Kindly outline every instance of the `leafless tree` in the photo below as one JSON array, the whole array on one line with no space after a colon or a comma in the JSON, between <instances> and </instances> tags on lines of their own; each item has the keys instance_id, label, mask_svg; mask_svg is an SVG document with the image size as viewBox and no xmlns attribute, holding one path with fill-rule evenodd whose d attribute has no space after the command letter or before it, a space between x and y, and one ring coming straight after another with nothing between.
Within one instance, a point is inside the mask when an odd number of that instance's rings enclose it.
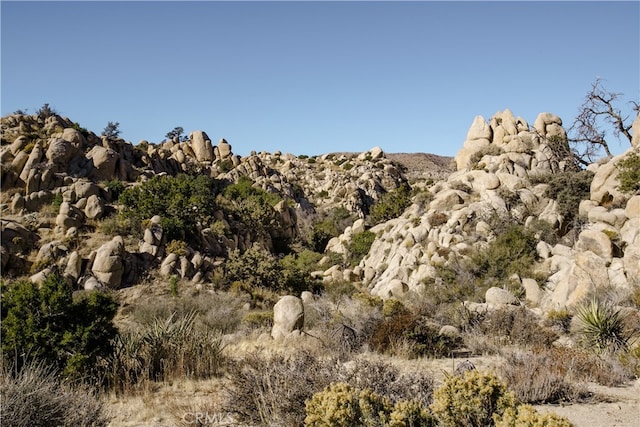
<instances>
[{"instance_id":1,"label":"leafless tree","mask_svg":"<svg viewBox=\"0 0 640 427\"><path fill-rule=\"evenodd\" d=\"M583 165L587 165L597 159L603 150L607 156L612 157L606 130L604 125L608 124L613 130L613 134L617 139L621 134L631 142L632 136L630 132L633 120L629 120L630 116L622 111L617 105L619 98L624 94L607 91L604 87L601 78L597 78L587 94L583 103L580 107L578 115L569 129L569 141L577 161ZM633 111L639 111L639 103L631 101Z\"/></svg>"}]
</instances>

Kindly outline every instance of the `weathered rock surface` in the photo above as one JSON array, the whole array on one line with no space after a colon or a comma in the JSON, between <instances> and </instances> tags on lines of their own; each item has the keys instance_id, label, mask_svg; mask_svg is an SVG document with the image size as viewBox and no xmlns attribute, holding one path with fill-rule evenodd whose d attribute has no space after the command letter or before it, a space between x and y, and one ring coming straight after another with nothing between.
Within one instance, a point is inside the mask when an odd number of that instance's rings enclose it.
<instances>
[{"instance_id":1,"label":"weathered rock surface","mask_svg":"<svg viewBox=\"0 0 640 427\"><path fill-rule=\"evenodd\" d=\"M302 330L304 323L304 305L302 300L294 296L288 295L283 297L275 304L273 309L274 315L273 325L271 335L275 340L283 339L292 332Z\"/></svg>"}]
</instances>

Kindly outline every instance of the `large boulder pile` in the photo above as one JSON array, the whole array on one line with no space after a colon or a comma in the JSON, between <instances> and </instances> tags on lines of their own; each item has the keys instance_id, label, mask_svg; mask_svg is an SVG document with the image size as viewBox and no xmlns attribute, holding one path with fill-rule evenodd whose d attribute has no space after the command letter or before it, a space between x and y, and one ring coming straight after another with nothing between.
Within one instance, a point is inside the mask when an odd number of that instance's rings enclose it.
<instances>
[{"instance_id":1,"label":"large boulder pile","mask_svg":"<svg viewBox=\"0 0 640 427\"><path fill-rule=\"evenodd\" d=\"M538 182L536 178L567 171L570 165L563 153L568 152L567 138L560 118L550 113L539 114L532 129L523 118L515 118L508 109L495 115L488 122L479 116L474 119L463 147L456 157L457 171L429 188L431 198L428 203L415 203L400 217L370 228L377 236L368 254L355 270L372 294L386 298L402 296L408 292L423 292L427 284L438 280L438 267L464 258L475 251L480 251L495 238L489 219L496 216L506 218L527 225L546 221L553 229L561 226L563 219L556 200L546 197L547 184ZM617 191L616 165L627 153L590 168L595 174L591 188L591 197L580 204L580 214L587 222L573 244L549 244L541 240L535 268L537 275L549 278L538 286L533 278L517 277L527 296L528 303L545 310L573 305L597 287L609 286L627 288L639 277L640 215L638 196L630 197ZM342 247L348 243L349 236L342 235Z\"/></svg>"}]
</instances>

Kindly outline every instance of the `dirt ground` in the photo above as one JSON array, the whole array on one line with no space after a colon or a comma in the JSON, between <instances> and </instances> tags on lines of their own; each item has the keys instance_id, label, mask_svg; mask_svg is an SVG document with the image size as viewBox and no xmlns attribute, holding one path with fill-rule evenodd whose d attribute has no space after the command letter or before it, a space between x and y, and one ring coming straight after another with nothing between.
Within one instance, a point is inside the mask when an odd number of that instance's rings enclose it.
<instances>
[{"instance_id":1,"label":"dirt ground","mask_svg":"<svg viewBox=\"0 0 640 427\"><path fill-rule=\"evenodd\" d=\"M138 396L124 398L112 396L106 399L107 407L113 418L110 427L167 427L197 425L196 417L206 420L213 426L239 426L228 416L220 412L219 399L223 385L221 378L202 381L188 381L170 384L157 385ZM594 402L559 405L538 405L534 407L540 412L552 412L566 417L577 427L640 427L640 379L620 387L606 387L595 384L587 384L588 389L597 396ZM466 359L421 359L401 361L398 367L402 370L410 371L416 369L427 370L433 373L437 388L441 382L445 373L451 373L456 365ZM500 362L499 357L472 357L468 359L480 370L494 370ZM376 355L366 355L371 358L380 357Z\"/></svg>"}]
</instances>

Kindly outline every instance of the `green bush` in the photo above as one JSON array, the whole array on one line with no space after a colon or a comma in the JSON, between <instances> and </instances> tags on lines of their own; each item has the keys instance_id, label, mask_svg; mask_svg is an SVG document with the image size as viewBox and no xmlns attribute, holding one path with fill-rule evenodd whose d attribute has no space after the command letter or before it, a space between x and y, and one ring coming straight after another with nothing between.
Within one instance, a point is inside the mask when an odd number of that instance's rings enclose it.
<instances>
[{"instance_id":1,"label":"green bush","mask_svg":"<svg viewBox=\"0 0 640 427\"><path fill-rule=\"evenodd\" d=\"M368 218L372 225L378 224L400 216L411 203L411 190L408 184L403 184L393 191L383 194L370 208Z\"/></svg>"},{"instance_id":2,"label":"green bush","mask_svg":"<svg viewBox=\"0 0 640 427\"><path fill-rule=\"evenodd\" d=\"M434 392L434 401L430 407L440 426L451 427L485 427L494 425L493 417L495 413L500 417L506 409L515 405L515 399L513 394L507 391L506 386L495 374L472 370L465 373L461 376L451 376L447 377L444 384Z\"/></svg>"},{"instance_id":3,"label":"green bush","mask_svg":"<svg viewBox=\"0 0 640 427\"><path fill-rule=\"evenodd\" d=\"M2 289L2 350L4 358L15 365L18 370L26 362L30 360L42 361L53 366L69 377L95 377L101 374L97 371L100 360L108 356L112 349L111 341L117 333L113 320L117 310L117 304L109 294L96 291L82 294L74 299L72 287L57 274L50 274L41 286L28 281L21 281Z\"/></svg>"},{"instance_id":4,"label":"green bush","mask_svg":"<svg viewBox=\"0 0 640 427\"><path fill-rule=\"evenodd\" d=\"M243 284L245 288L252 288L261 287L271 289L282 290L284 286L281 267L277 258L260 245L256 244L242 253L237 250L231 252L225 265L226 273L225 277L228 283L239 282Z\"/></svg>"},{"instance_id":5,"label":"green bush","mask_svg":"<svg viewBox=\"0 0 640 427\"><path fill-rule=\"evenodd\" d=\"M572 228L574 222L578 216L580 202L585 199L589 199L591 183L593 179L594 173L587 170L579 171L567 171L554 174L541 179L549 185L544 195L557 201L559 213L563 218L561 228L561 235L563 235Z\"/></svg>"},{"instance_id":6,"label":"green bush","mask_svg":"<svg viewBox=\"0 0 640 427\"><path fill-rule=\"evenodd\" d=\"M350 265L357 265L368 253L376 237L375 233L367 230L360 233L353 235L352 239L348 246L348 248L350 255Z\"/></svg>"},{"instance_id":7,"label":"green bush","mask_svg":"<svg viewBox=\"0 0 640 427\"><path fill-rule=\"evenodd\" d=\"M400 401L395 404L389 418L388 427L436 427L436 420L430 412L418 402L414 400L408 401Z\"/></svg>"},{"instance_id":8,"label":"green bush","mask_svg":"<svg viewBox=\"0 0 640 427\"><path fill-rule=\"evenodd\" d=\"M117 179L105 181L104 185L105 189L110 193L111 200L118 200L119 197L125 189L125 186L123 182Z\"/></svg>"},{"instance_id":9,"label":"green bush","mask_svg":"<svg viewBox=\"0 0 640 427\"><path fill-rule=\"evenodd\" d=\"M502 416L494 415L495 427L571 427L574 425L566 418L552 413L542 414L538 413L531 405L524 405L515 407L507 408Z\"/></svg>"},{"instance_id":10,"label":"green bush","mask_svg":"<svg viewBox=\"0 0 640 427\"><path fill-rule=\"evenodd\" d=\"M320 253L324 252L327 244L331 238L339 236L347 227L353 223L353 220L350 213L344 208L340 207L332 210L326 217L314 223L311 229L308 245L315 251Z\"/></svg>"},{"instance_id":11,"label":"green bush","mask_svg":"<svg viewBox=\"0 0 640 427\"><path fill-rule=\"evenodd\" d=\"M314 394L311 399L306 402L306 416L304 422L304 426L319 427L383 426L387 423L392 407L387 399L368 390L361 390L344 383L333 383L322 391Z\"/></svg>"},{"instance_id":12,"label":"green bush","mask_svg":"<svg viewBox=\"0 0 640 427\"><path fill-rule=\"evenodd\" d=\"M517 274L521 277L530 277L536 254L536 246L538 242L530 231L517 224L511 224L506 227L505 231L499 234L495 240L491 241L486 249L475 252L471 257L471 268L475 276L479 278L480 282L484 282L488 279L494 279L500 281L504 281L512 275Z\"/></svg>"},{"instance_id":13,"label":"green bush","mask_svg":"<svg viewBox=\"0 0 640 427\"><path fill-rule=\"evenodd\" d=\"M617 164L618 172L617 178L619 183L618 190L625 193L636 194L640 191L640 155L637 153L632 151L621 161Z\"/></svg>"},{"instance_id":14,"label":"green bush","mask_svg":"<svg viewBox=\"0 0 640 427\"><path fill-rule=\"evenodd\" d=\"M123 206L122 215L126 218L133 218L140 222L156 215L162 216L161 225L168 240L191 240L197 236L197 225L209 225L213 219L213 213L217 208L215 200L219 183L213 179L203 175L195 177L184 174L180 174L175 177L167 176L156 176L140 185L125 189L119 197L119 201Z\"/></svg>"}]
</instances>

